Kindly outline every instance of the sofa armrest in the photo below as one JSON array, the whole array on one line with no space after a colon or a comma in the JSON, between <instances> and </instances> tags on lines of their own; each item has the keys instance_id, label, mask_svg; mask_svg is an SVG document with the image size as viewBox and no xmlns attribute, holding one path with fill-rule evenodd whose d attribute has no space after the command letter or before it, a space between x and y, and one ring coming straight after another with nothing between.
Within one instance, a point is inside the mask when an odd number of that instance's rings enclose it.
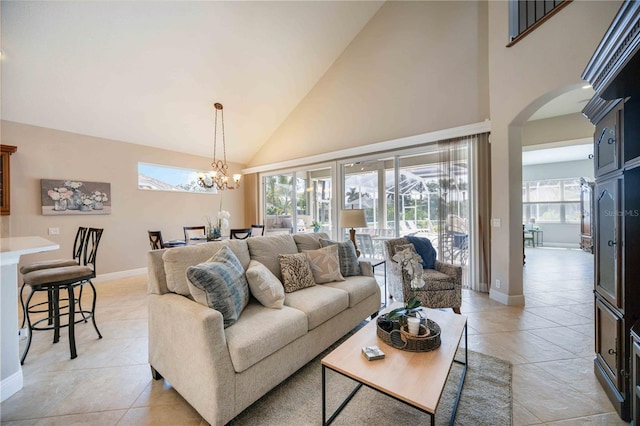
<instances>
[{"instance_id":1,"label":"sofa armrest","mask_svg":"<svg viewBox=\"0 0 640 426\"><path fill-rule=\"evenodd\" d=\"M359 260L359 262L361 270L361 275L364 276L369 276L373 277L374 273L373 268L371 262L364 260Z\"/></svg>"},{"instance_id":2,"label":"sofa armrest","mask_svg":"<svg viewBox=\"0 0 640 426\"><path fill-rule=\"evenodd\" d=\"M183 296L172 293L162 295L149 294L149 364L162 376L211 424L225 424L233 418L235 407L235 374L227 346L222 313L197 303Z\"/></svg>"}]
</instances>

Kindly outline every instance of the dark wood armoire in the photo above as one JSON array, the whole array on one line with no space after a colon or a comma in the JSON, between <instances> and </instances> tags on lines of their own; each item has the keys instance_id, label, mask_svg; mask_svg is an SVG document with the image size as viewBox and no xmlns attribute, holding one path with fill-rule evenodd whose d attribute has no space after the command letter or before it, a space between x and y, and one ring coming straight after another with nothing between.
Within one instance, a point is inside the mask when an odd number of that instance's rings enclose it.
<instances>
[{"instance_id":1,"label":"dark wood armoire","mask_svg":"<svg viewBox=\"0 0 640 426\"><path fill-rule=\"evenodd\" d=\"M595 373L622 419L631 421L635 396L633 373L631 328L640 317L640 22L640 2L625 1L586 68L582 77L591 84L596 94L582 111L596 127L594 138L594 166L595 186L593 190L593 242L595 265L594 291L595 303Z\"/></svg>"}]
</instances>

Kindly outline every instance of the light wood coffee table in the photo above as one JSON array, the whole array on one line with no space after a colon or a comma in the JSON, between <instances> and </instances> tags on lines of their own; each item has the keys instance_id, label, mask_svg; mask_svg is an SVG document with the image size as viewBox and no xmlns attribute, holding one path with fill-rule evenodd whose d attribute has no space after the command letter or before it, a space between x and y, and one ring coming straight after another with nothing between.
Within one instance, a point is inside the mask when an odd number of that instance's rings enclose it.
<instances>
[{"instance_id":1,"label":"light wood coffee table","mask_svg":"<svg viewBox=\"0 0 640 426\"><path fill-rule=\"evenodd\" d=\"M322 404L323 426L331 423L363 385L372 388L430 415L431 425L435 425L435 413L451 368L454 362L461 364L463 368L449 424L453 424L467 369L467 317L463 315L423 308L428 318L438 323L441 329L441 347L429 352L412 352L396 349L386 344L377 337L375 319L344 342L322 360ZM327 420L326 405L326 369L332 370L359 382L356 387L334 413ZM362 347L376 345L386 354L384 359L369 361L361 354ZM464 362L454 358L463 334L465 335ZM403 305L396 303L389 310Z\"/></svg>"}]
</instances>

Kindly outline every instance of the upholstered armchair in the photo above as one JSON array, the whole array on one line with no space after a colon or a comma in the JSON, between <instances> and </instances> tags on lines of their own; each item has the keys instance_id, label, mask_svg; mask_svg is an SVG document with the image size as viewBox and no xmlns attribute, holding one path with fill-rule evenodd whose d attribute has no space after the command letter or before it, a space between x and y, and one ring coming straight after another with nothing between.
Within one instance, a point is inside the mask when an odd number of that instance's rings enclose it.
<instances>
[{"instance_id":1,"label":"upholstered armchair","mask_svg":"<svg viewBox=\"0 0 640 426\"><path fill-rule=\"evenodd\" d=\"M462 283L462 267L436 260L434 269L424 269L423 276L425 283L424 287L415 291L416 298L421 301L422 305L429 308L451 308L459 314L462 301L461 295ZM385 256L387 268L387 280L391 295L397 300L407 301L412 294L409 277L401 270L401 266L392 258L397 251L410 243L406 238L402 237L385 241Z\"/></svg>"}]
</instances>

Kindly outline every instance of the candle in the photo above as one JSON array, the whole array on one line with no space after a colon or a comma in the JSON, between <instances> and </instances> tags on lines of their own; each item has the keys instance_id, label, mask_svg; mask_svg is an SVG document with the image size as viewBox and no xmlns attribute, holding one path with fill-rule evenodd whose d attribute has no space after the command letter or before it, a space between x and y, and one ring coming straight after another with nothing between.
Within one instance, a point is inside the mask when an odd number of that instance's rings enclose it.
<instances>
[{"instance_id":1,"label":"candle","mask_svg":"<svg viewBox=\"0 0 640 426\"><path fill-rule=\"evenodd\" d=\"M420 319L415 317L409 317L407 318L408 326L408 330L410 334L417 335L419 334L420 323Z\"/></svg>"}]
</instances>

